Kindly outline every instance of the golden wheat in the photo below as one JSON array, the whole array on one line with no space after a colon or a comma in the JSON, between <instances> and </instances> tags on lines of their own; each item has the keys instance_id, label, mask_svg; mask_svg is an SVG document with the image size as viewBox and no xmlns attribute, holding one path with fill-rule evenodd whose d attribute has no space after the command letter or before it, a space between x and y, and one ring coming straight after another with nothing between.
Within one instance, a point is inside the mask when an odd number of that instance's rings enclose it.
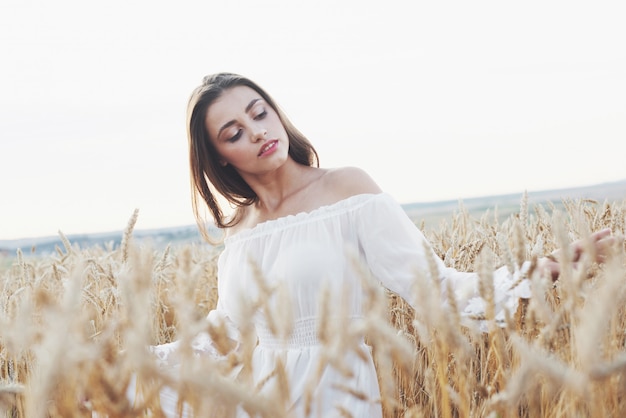
<instances>
[{"instance_id":1,"label":"golden wheat","mask_svg":"<svg viewBox=\"0 0 626 418\"><path fill-rule=\"evenodd\" d=\"M567 244L605 226L623 236L626 219L626 202L566 201L564 213L537 206L531 214L525 194L519 212L500 222L496 212L475 219L461 206L448 222L424 231L436 253L455 269L480 272L480 292L487 304L488 334L462 324L452 290L426 275L415 275L414 308L397 296L380 288L362 268L368 315L361 321L348 326L329 304L328 288L323 298L317 336L326 351L304 397L311 403L315 380L328 365L347 375L352 372L341 360L349 353L366 359L358 343L364 336L373 350L381 391L381 399L372 399L350 388L337 387L348 395L370 402L382 402L385 417L499 417L623 416L626 411L626 268L623 243L601 267L586 257L574 268ZM177 391L194 416L232 417L237 406L261 417L287 417L289 379L279 358L270 374L255 386L251 380L252 354L257 340L251 323L241 328L240 347L234 352L225 324L209 324L203 319L217 303L216 264L219 248L199 245L171 246L160 252L131 240L138 213L134 211L118 248L77 248L60 232L63 248L46 257L25 256L20 250L11 264L3 268L0 295L0 413L7 417L160 416L159 394L165 386ZM506 264L512 271L525 260L533 260L559 249L562 275L555 284L530 265L533 297L507 316L504 328L495 324L492 276L493 267ZM264 297L245 304L249 317L262 308L274 335L284 341L293 328L290 304L267 303L285 299L282 288L267 287L259 271L258 280ZM182 341L174 359L177 369L161 368L159 358L149 354L148 346L176 341ZM216 343L216 356L196 356L190 343L199 332L206 332ZM139 395L132 404L125 392L134 387ZM441 290L446 290L448 309L439 304ZM341 416L352 416L349 410L337 410ZM266 384L271 390L259 392Z\"/></svg>"}]
</instances>

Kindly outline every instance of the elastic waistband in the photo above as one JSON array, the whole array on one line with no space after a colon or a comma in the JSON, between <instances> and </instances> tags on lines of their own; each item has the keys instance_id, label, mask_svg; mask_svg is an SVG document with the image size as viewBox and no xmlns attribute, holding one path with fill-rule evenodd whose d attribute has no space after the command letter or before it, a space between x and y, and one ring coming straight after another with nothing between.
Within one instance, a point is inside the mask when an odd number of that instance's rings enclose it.
<instances>
[{"instance_id":1,"label":"elastic waistband","mask_svg":"<svg viewBox=\"0 0 626 418\"><path fill-rule=\"evenodd\" d=\"M266 323L260 321L256 323L256 329L259 342L259 346L272 349L289 349L300 348L310 346L320 345L323 343L318 339L317 324L318 318L314 317L312 318L300 319L295 322L291 333L287 338L283 338L272 333Z\"/></svg>"}]
</instances>

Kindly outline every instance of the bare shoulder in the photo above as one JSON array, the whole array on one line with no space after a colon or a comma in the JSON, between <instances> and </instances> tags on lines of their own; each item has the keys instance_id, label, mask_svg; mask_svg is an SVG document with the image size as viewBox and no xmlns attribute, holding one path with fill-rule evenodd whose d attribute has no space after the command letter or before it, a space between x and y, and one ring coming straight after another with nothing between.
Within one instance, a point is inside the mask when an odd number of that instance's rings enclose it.
<instances>
[{"instance_id":1,"label":"bare shoulder","mask_svg":"<svg viewBox=\"0 0 626 418\"><path fill-rule=\"evenodd\" d=\"M382 192L379 186L365 170L357 167L342 167L340 168L329 169L324 178L325 185L339 198L346 198L354 195L371 193L376 194Z\"/></svg>"}]
</instances>

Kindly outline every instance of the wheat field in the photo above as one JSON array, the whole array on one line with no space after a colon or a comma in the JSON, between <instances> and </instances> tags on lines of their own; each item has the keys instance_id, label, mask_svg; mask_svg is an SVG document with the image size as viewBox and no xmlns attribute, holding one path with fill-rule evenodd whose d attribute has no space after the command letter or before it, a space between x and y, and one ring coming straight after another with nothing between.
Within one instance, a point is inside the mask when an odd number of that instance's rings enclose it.
<instances>
[{"instance_id":1,"label":"wheat field","mask_svg":"<svg viewBox=\"0 0 626 418\"><path fill-rule=\"evenodd\" d=\"M584 258L576 268L565 256L561 258L562 275L556 283L532 273L533 298L521 302L517 312L511 312L502 328L493 320L493 294L489 272L499 265L515 266L526 260L534 260L606 226L617 235L625 235L626 201L573 200L564 202L565 211L542 206L528 207L527 200L522 198L519 211L502 221L492 210L478 218L470 216L462 207L434 229L420 225L438 255L449 265L461 270L481 272L481 294L487 302L487 334L462 325L456 310L444 308L429 296L442 290L416 276L419 298L415 309L396 296L365 280L369 312L361 327L350 332L337 332L337 325L321 321L318 332L330 359L352 349L354 332L363 334L373 349L382 397L368 401L382 403L385 417L626 417L626 269L623 241L603 266ZM243 327L240 347L234 351L223 327L208 325L204 318L216 303L216 262L220 249L205 245L187 245L158 251L133 241L132 235L138 212L131 216L120 246L79 248L60 233L64 245L53 255L38 258L20 253L1 270L0 317L0 412L7 417L161 417L158 392L166 384L177 389L196 417L230 417L237 405L261 417L290 417L285 407L288 378L278 364L273 378L278 379L277 390L263 397L250 380L251 354L256 342L252 327ZM201 330L210 333L221 356L196 356L191 349L180 349L180 368L175 372L163 368L145 347L175 340L189 341ZM132 405L125 392L135 377L142 396ZM283 320L278 309L275 321L278 330ZM351 416L350 411L338 410L338 416ZM237 379L231 378L234 370L243 370ZM349 391L346 396L364 396Z\"/></svg>"}]
</instances>

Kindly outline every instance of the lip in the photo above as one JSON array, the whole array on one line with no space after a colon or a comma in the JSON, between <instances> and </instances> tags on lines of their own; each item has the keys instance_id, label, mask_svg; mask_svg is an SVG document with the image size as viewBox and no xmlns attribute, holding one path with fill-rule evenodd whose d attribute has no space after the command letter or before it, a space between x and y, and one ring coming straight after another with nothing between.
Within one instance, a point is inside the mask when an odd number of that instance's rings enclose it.
<instances>
[{"instance_id":1,"label":"lip","mask_svg":"<svg viewBox=\"0 0 626 418\"><path fill-rule=\"evenodd\" d=\"M277 148L278 144L278 140L274 139L276 140L271 140L265 143L261 148L258 154L258 157L263 157L272 154Z\"/></svg>"}]
</instances>

